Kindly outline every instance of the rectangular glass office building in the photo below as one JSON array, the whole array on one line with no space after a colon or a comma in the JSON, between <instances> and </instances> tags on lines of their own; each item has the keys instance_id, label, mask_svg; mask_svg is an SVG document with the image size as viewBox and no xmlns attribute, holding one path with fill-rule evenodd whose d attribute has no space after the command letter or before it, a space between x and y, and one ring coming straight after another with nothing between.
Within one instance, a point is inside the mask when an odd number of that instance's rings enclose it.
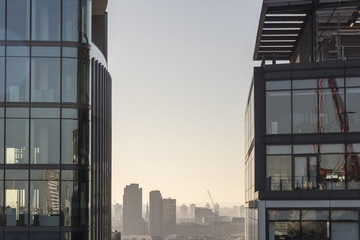
<instances>
[{"instance_id":1,"label":"rectangular glass office building","mask_svg":"<svg viewBox=\"0 0 360 240\"><path fill-rule=\"evenodd\" d=\"M107 16L105 12L107 1L97 0L92 7L92 0L0 0L0 239L13 240L34 240L51 239L55 240L90 239L110 239L111 157L111 78L106 69L106 40Z\"/></svg>"},{"instance_id":2,"label":"rectangular glass office building","mask_svg":"<svg viewBox=\"0 0 360 240\"><path fill-rule=\"evenodd\" d=\"M246 133L245 141L246 197L247 214L246 219L246 234L248 240L304 239L351 240L360 239L360 107L360 2L323 0L315 1L293 0L264 0L260 20L254 56L254 60L262 60L261 67L254 67L254 77L251 85L245 117Z\"/></svg>"}]
</instances>

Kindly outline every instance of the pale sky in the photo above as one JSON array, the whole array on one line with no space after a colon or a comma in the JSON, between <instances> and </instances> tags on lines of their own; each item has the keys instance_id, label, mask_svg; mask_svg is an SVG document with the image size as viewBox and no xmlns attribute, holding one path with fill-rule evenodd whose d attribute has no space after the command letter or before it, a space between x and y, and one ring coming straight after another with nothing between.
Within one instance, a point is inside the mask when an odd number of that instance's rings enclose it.
<instances>
[{"instance_id":1,"label":"pale sky","mask_svg":"<svg viewBox=\"0 0 360 240\"><path fill-rule=\"evenodd\" d=\"M177 199L177 205L209 202L207 190L211 192L213 199L222 206L238 205L244 203L244 135L244 112L254 65L252 58L262 0L109 0L109 68L113 81L113 96L112 201L122 203L123 188L130 183L139 183L143 190L143 205L148 201L149 191L160 190L163 196Z\"/></svg>"}]
</instances>

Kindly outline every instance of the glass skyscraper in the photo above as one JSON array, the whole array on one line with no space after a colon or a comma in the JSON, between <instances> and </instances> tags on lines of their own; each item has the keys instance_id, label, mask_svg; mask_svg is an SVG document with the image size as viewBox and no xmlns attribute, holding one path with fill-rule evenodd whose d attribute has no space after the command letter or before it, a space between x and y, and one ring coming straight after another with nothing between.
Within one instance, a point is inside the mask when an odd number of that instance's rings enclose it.
<instances>
[{"instance_id":1,"label":"glass skyscraper","mask_svg":"<svg viewBox=\"0 0 360 240\"><path fill-rule=\"evenodd\" d=\"M93 1L89 0L0 0L0 239L12 240L75 239L110 239L111 223L111 78L107 70L107 15L105 11L108 1L102 0Z\"/></svg>"}]
</instances>

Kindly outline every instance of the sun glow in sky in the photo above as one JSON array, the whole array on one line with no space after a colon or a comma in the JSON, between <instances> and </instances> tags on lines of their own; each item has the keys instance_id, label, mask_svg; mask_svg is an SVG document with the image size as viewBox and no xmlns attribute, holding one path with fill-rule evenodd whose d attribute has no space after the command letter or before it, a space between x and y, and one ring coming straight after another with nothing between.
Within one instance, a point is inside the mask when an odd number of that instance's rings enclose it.
<instances>
[{"instance_id":1,"label":"sun glow in sky","mask_svg":"<svg viewBox=\"0 0 360 240\"><path fill-rule=\"evenodd\" d=\"M130 183L139 183L143 190L143 205L148 201L149 191L157 189L161 191L163 196L177 199L177 204L209 202L207 190L211 192L213 198L223 206L244 203L244 150L244 114L254 63L252 59L259 15L261 8L261 0L248 1L239 0L110 0L108 5L109 19L109 69L113 79L113 98L112 201L122 203L123 188Z\"/></svg>"}]
</instances>

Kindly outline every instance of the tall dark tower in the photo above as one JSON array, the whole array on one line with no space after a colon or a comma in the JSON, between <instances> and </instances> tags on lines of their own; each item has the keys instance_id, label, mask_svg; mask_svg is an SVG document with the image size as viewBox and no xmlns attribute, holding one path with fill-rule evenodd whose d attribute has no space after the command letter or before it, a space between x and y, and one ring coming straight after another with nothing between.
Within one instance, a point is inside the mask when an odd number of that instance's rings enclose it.
<instances>
[{"instance_id":1,"label":"tall dark tower","mask_svg":"<svg viewBox=\"0 0 360 240\"><path fill-rule=\"evenodd\" d=\"M110 239L111 231L111 78L107 70L107 0L0 0L0 239L42 239L87 240Z\"/></svg>"}]
</instances>

